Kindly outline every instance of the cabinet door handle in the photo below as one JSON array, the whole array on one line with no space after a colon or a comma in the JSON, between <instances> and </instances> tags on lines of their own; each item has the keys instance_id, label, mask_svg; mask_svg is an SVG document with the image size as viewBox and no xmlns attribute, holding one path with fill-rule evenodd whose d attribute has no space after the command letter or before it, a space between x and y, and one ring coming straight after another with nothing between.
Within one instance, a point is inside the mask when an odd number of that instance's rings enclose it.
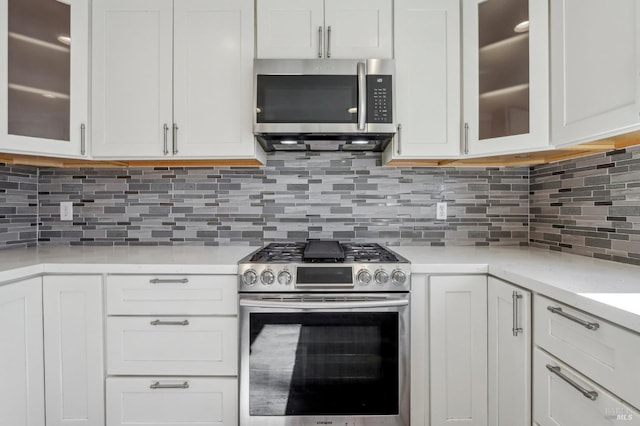
<instances>
[{"instance_id":1,"label":"cabinet door handle","mask_svg":"<svg viewBox=\"0 0 640 426\"><path fill-rule=\"evenodd\" d=\"M513 291L512 296L513 319L512 324L512 328L513 336L518 336L519 332L523 332L522 328L518 327L518 319L519 315L518 310L518 300L524 297L516 291Z\"/></svg>"},{"instance_id":2,"label":"cabinet door handle","mask_svg":"<svg viewBox=\"0 0 640 426\"><path fill-rule=\"evenodd\" d=\"M464 137L463 148L463 152L466 156L469 152L469 146L468 142L469 136L469 126L468 122L464 122Z\"/></svg>"},{"instance_id":3,"label":"cabinet door handle","mask_svg":"<svg viewBox=\"0 0 640 426\"><path fill-rule=\"evenodd\" d=\"M150 385L150 389L188 389L189 387L189 383L185 381L184 383L178 384L162 384L158 381L156 381L156 382Z\"/></svg>"},{"instance_id":4,"label":"cabinet door handle","mask_svg":"<svg viewBox=\"0 0 640 426\"><path fill-rule=\"evenodd\" d=\"M164 135L164 142L163 153L164 155L168 155L169 151L168 150L168 126L166 123L163 125Z\"/></svg>"},{"instance_id":5,"label":"cabinet door handle","mask_svg":"<svg viewBox=\"0 0 640 426\"><path fill-rule=\"evenodd\" d=\"M396 141L397 155L401 155L401 137L402 125L398 123L397 128Z\"/></svg>"},{"instance_id":6,"label":"cabinet door handle","mask_svg":"<svg viewBox=\"0 0 640 426\"><path fill-rule=\"evenodd\" d=\"M549 371L556 375L577 390L584 396L594 402L598 398L598 393L595 391L590 391L585 389L565 375L561 373L561 368L558 366L554 366L547 364L546 367Z\"/></svg>"},{"instance_id":7,"label":"cabinet door handle","mask_svg":"<svg viewBox=\"0 0 640 426\"><path fill-rule=\"evenodd\" d=\"M318 58L322 58L323 52L323 28L324 27L320 26L318 31L319 35L318 42Z\"/></svg>"},{"instance_id":8,"label":"cabinet door handle","mask_svg":"<svg viewBox=\"0 0 640 426\"><path fill-rule=\"evenodd\" d=\"M590 330L596 330L599 328L599 324L596 322L589 322L569 314L565 312L559 307L548 306L547 309L554 314L556 314L577 323Z\"/></svg>"},{"instance_id":9,"label":"cabinet door handle","mask_svg":"<svg viewBox=\"0 0 640 426\"><path fill-rule=\"evenodd\" d=\"M81 155L85 155L86 153L86 127L84 123L83 122L80 126L80 134L81 132L80 139L80 149Z\"/></svg>"},{"instance_id":10,"label":"cabinet door handle","mask_svg":"<svg viewBox=\"0 0 640 426\"><path fill-rule=\"evenodd\" d=\"M171 326L176 325L183 326L187 326L190 324L188 320L178 321L170 321L152 320L154 321L150 321L150 325L156 326L163 325L167 325Z\"/></svg>"},{"instance_id":11,"label":"cabinet door handle","mask_svg":"<svg viewBox=\"0 0 640 426\"><path fill-rule=\"evenodd\" d=\"M177 155L178 153L178 128L177 124L174 123L173 126L173 155Z\"/></svg>"},{"instance_id":12,"label":"cabinet door handle","mask_svg":"<svg viewBox=\"0 0 640 426\"><path fill-rule=\"evenodd\" d=\"M161 279L155 278L148 281L152 284L186 284L190 281L186 278L176 279Z\"/></svg>"},{"instance_id":13,"label":"cabinet door handle","mask_svg":"<svg viewBox=\"0 0 640 426\"><path fill-rule=\"evenodd\" d=\"M326 53L327 58L331 58L331 33L332 31L331 26L328 26L327 29L327 55Z\"/></svg>"}]
</instances>

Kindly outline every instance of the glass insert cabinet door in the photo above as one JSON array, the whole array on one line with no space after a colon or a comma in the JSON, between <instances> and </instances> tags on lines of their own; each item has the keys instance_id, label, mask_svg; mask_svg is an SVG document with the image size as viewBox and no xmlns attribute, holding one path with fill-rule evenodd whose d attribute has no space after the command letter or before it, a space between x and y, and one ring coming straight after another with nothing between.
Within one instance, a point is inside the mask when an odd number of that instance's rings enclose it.
<instances>
[{"instance_id":1,"label":"glass insert cabinet door","mask_svg":"<svg viewBox=\"0 0 640 426\"><path fill-rule=\"evenodd\" d=\"M83 0L0 0L0 6L6 19L2 22L1 35L4 39L1 52L6 59L6 67L2 71L2 85L6 95L6 104L2 105L2 131L3 135L2 150L31 153L83 155L86 150L86 126L88 71L88 2Z\"/></svg>"},{"instance_id":2,"label":"glass insert cabinet door","mask_svg":"<svg viewBox=\"0 0 640 426\"><path fill-rule=\"evenodd\" d=\"M464 146L466 154L507 153L547 145L549 140L548 125L548 5L544 2L533 0L466 0L463 4L464 96Z\"/></svg>"}]
</instances>

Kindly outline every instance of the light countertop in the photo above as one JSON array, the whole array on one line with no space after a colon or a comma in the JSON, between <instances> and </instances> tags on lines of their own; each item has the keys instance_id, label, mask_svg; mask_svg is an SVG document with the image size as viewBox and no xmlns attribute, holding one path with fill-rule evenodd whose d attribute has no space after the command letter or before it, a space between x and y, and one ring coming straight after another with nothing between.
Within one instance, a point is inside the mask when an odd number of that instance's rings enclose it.
<instances>
[{"instance_id":1,"label":"light countertop","mask_svg":"<svg viewBox=\"0 0 640 426\"><path fill-rule=\"evenodd\" d=\"M545 295L619 324L640 334L640 267L563 253L524 247L439 247L401 246L390 248L411 261L413 273L436 274L489 274ZM75 274L116 273L237 274L237 261L258 248L245 246L201 247L188 246L154 247L137 246L113 247L74 246L0 250L0 282L6 282L44 273L71 273Z\"/></svg>"}]
</instances>

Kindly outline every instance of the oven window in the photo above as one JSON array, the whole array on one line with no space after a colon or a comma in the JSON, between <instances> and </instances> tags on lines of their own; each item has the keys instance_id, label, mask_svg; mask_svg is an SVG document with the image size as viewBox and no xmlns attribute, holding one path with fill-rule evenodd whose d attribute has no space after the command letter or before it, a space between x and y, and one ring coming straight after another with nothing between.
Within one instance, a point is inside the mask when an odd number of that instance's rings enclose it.
<instances>
[{"instance_id":1,"label":"oven window","mask_svg":"<svg viewBox=\"0 0 640 426\"><path fill-rule=\"evenodd\" d=\"M301 75L297 76L285 75L257 75L257 106L261 111L257 116L257 123L357 123L357 77L353 75Z\"/></svg>"},{"instance_id":2,"label":"oven window","mask_svg":"<svg viewBox=\"0 0 640 426\"><path fill-rule=\"evenodd\" d=\"M358 312L334 313L250 313L249 398L249 411L251 416L314 415L397 415L399 402L398 312Z\"/></svg>"}]
</instances>

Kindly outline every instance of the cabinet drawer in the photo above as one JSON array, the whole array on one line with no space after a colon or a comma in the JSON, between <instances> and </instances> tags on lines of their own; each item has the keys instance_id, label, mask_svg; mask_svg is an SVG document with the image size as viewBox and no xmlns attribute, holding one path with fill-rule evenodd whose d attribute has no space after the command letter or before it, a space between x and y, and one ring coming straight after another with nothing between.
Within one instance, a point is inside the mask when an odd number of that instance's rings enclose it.
<instances>
[{"instance_id":1,"label":"cabinet drawer","mask_svg":"<svg viewBox=\"0 0 640 426\"><path fill-rule=\"evenodd\" d=\"M214 375L233 376L237 375L237 317L107 317L107 373L117 375Z\"/></svg>"},{"instance_id":2,"label":"cabinet drawer","mask_svg":"<svg viewBox=\"0 0 640 426\"><path fill-rule=\"evenodd\" d=\"M560 359L568 363L577 370L636 407L640 407L640 393L637 388L640 381L640 371L638 364L640 349L640 336L634 333L600 319L547 298L537 295L534 304L534 340L536 344ZM549 308L560 308L561 312L552 313ZM572 319L561 315L570 315Z\"/></svg>"},{"instance_id":3,"label":"cabinet drawer","mask_svg":"<svg viewBox=\"0 0 640 426\"><path fill-rule=\"evenodd\" d=\"M106 282L107 315L237 315L237 275L108 275Z\"/></svg>"},{"instance_id":4,"label":"cabinet drawer","mask_svg":"<svg viewBox=\"0 0 640 426\"><path fill-rule=\"evenodd\" d=\"M238 426L237 407L237 380L233 378L152 378L106 378L106 426L143 425L184 426L190 425L205 426Z\"/></svg>"},{"instance_id":5,"label":"cabinet drawer","mask_svg":"<svg viewBox=\"0 0 640 426\"><path fill-rule=\"evenodd\" d=\"M620 424L640 426L640 413L607 391L558 360L536 347L534 354L534 363L533 367L534 385L533 403L534 407L534 423L541 426L594 426ZM583 390L578 390L558 375L558 373ZM581 392L595 392L589 399ZM551 372L547 366L552 367L556 372Z\"/></svg>"}]
</instances>

